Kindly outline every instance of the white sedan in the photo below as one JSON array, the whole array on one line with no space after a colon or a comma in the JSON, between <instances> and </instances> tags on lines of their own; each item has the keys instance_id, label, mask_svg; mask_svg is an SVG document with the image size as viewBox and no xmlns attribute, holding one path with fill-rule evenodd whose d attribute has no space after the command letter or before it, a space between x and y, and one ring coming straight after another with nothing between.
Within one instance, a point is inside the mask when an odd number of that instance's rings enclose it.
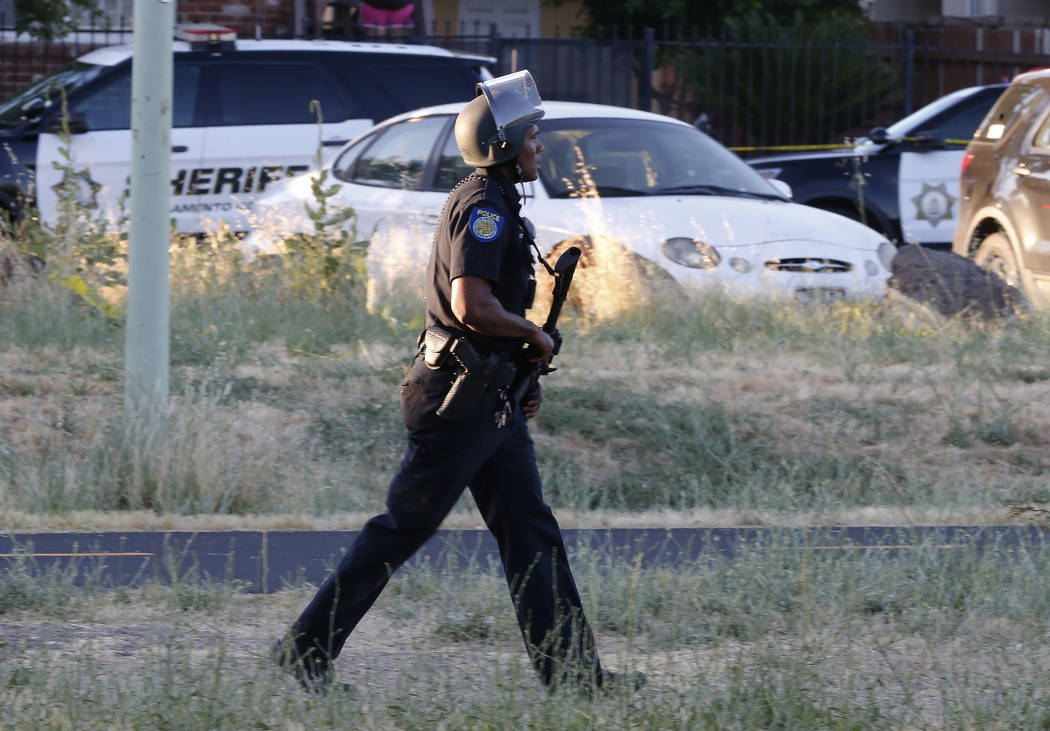
<instances>
[{"instance_id":1,"label":"white sedan","mask_svg":"<svg viewBox=\"0 0 1050 731\"><path fill-rule=\"evenodd\" d=\"M839 215L792 203L783 183L777 188L721 145L689 125L666 116L618 107L562 102L545 102L546 116L539 123L542 146L539 180L519 186L524 195L523 213L536 227L536 241L545 255L555 254L570 241L586 250L580 266L596 268L620 251L635 267L685 285L715 285L744 295L787 294L803 299L846 299L879 296L884 292L895 247L873 230ZM356 215L345 224L355 226L358 238L369 238L370 299L404 289L406 283L418 292L432 244L434 230L449 190L471 171L461 160L452 127L462 103L432 107L391 118L348 144L327 168L340 188L328 205L351 207ZM303 204L314 205L311 173L285 181L256 202L253 230L241 245L246 252L279 252L284 237L313 228Z\"/></svg>"}]
</instances>

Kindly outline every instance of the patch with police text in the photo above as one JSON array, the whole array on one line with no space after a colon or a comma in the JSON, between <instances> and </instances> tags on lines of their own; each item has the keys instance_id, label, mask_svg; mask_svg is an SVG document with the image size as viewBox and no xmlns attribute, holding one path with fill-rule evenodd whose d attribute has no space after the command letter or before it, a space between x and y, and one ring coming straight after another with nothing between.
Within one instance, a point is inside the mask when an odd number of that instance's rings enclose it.
<instances>
[{"instance_id":1,"label":"patch with police text","mask_svg":"<svg viewBox=\"0 0 1050 731\"><path fill-rule=\"evenodd\" d=\"M498 238L502 232L504 222L503 216L490 208L476 207L472 210L469 222L469 228L474 237L480 241L487 242Z\"/></svg>"}]
</instances>

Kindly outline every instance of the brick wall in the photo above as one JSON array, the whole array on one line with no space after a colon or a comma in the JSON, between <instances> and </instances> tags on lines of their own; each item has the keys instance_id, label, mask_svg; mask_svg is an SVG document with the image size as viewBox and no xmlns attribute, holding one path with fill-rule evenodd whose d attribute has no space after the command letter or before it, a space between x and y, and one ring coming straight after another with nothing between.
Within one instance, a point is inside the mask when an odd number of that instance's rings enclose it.
<instances>
[{"instance_id":1,"label":"brick wall","mask_svg":"<svg viewBox=\"0 0 1050 731\"><path fill-rule=\"evenodd\" d=\"M253 39L256 35L257 27L262 38L291 37L293 30L293 2L289 0L179 0L176 9L177 22L183 23L196 22L214 22L234 29L240 37Z\"/></svg>"},{"instance_id":2,"label":"brick wall","mask_svg":"<svg viewBox=\"0 0 1050 731\"><path fill-rule=\"evenodd\" d=\"M1050 54L1050 27L1004 28L996 28L967 25L912 27L916 45L956 50L978 49L1029 54ZM904 43L907 26L885 24L872 26L870 40L874 43Z\"/></svg>"},{"instance_id":3,"label":"brick wall","mask_svg":"<svg viewBox=\"0 0 1050 731\"><path fill-rule=\"evenodd\" d=\"M0 79L0 99L6 99L47 75L71 63L77 57L101 45L122 42L116 39L109 43L101 42L93 44L0 42L0 65L3 69Z\"/></svg>"},{"instance_id":4,"label":"brick wall","mask_svg":"<svg viewBox=\"0 0 1050 731\"><path fill-rule=\"evenodd\" d=\"M934 27L918 27L913 29L915 47L915 107L919 106L959 88L1008 81L1015 75L1035 67L1050 65L1050 28L995 28L953 25ZM870 40L874 44L885 43L904 44L908 28L886 25L873 27Z\"/></svg>"}]
</instances>

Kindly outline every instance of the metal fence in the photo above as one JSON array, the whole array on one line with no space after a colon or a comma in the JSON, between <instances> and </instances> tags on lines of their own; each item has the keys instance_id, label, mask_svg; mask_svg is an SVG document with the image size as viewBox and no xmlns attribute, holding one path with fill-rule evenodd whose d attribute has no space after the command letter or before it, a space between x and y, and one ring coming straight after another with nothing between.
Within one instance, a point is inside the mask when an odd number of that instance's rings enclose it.
<instances>
[{"instance_id":1,"label":"metal fence","mask_svg":"<svg viewBox=\"0 0 1050 731\"><path fill-rule=\"evenodd\" d=\"M1035 51L980 50L917 44L913 32L905 32L899 43L850 43L733 42L714 39L657 39L650 30L639 37L571 40L493 38L490 45L499 73L529 67L536 76L544 98L602 103L650 109L699 125L727 145L746 155L762 153L760 148L835 143L866 134L874 126L887 125L947 93L968 86L1002 82L1023 71L1050 63L1050 55ZM440 36L429 42L446 45Z\"/></svg>"},{"instance_id":2,"label":"metal fence","mask_svg":"<svg viewBox=\"0 0 1050 731\"><path fill-rule=\"evenodd\" d=\"M1034 50L978 50L917 43L914 32L902 30L892 42L870 43L740 42L697 35L693 37L660 37L652 30L593 38L522 38L501 36L496 27L460 27L454 35L451 28L433 28L431 35L387 39L401 43L425 43L496 58L492 70L498 74L529 67L536 78L544 98L652 109L702 126L722 142L746 155L774 146L840 143L846 138L862 135L875 125L886 125L944 94L966 86L1003 81L1023 70L1048 63L1049 54ZM84 29L51 43L16 36L0 15L0 98L4 98L95 47L130 42L130 30L122 21L114 26ZM349 36L359 40L382 41L373 37Z\"/></svg>"}]
</instances>

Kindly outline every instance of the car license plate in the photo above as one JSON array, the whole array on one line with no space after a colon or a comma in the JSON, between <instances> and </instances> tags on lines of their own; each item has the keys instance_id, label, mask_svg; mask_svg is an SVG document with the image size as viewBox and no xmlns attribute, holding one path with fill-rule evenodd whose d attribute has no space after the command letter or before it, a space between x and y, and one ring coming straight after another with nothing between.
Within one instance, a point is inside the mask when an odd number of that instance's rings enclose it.
<instances>
[{"instance_id":1,"label":"car license plate","mask_svg":"<svg viewBox=\"0 0 1050 731\"><path fill-rule=\"evenodd\" d=\"M802 287L795 290L795 296L797 300L807 302L831 302L844 299L846 292L844 288Z\"/></svg>"}]
</instances>

